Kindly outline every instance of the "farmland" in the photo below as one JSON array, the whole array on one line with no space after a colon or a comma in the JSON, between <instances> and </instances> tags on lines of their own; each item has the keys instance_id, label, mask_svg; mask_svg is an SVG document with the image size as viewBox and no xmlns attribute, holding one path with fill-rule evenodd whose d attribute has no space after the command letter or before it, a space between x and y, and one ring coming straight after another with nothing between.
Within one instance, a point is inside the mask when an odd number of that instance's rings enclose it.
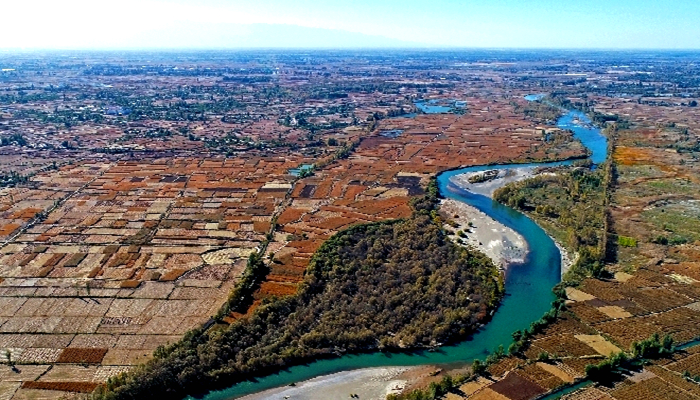
<instances>
[{"instance_id":1,"label":"farmland","mask_svg":"<svg viewBox=\"0 0 700 400\"><path fill-rule=\"evenodd\" d=\"M327 308L328 298L340 297L331 284L321 296L308 294L309 271L337 238L377 226L425 233L421 240L401 230L372 232L387 241L394 234L407 242L433 239L447 260L459 253L436 231L432 214L417 200L431 195L431 182L437 173L462 166L583 158L587 152L571 133L552 126L560 109L523 99L529 93L549 93L551 102L587 111L597 123L604 124L611 143L610 165L590 172L584 164L513 186L502 200L523 209L579 257L579 267L561 291L556 313L526 335L521 332L513 351L491 360L478 381L460 384L468 398L532 398L586 376L586 368L659 332L683 343L699 337L700 312L697 151L700 113L680 87L691 88L670 64L659 63L657 81L629 84L643 75L614 71L614 65L645 66L615 55L451 53L348 53L328 51L310 55L288 52L84 54L74 58L62 55L0 54L0 135L0 354L8 365L0 369L0 398L79 397L126 371L144 371L142 364L164 366L195 337L207 337L212 350L221 336L251 339L242 333L265 314L279 319L278 329L265 323L265 339L245 350L255 361L229 370L207 349L201 370L254 375L291 363L336 352L381 348L420 347L464 337L496 306L492 283L458 262L435 269L411 269L410 283L418 276L472 285L483 296L477 311L458 301L430 304L442 316L460 314L461 329L448 328L442 319L420 319L408 312L388 316L382 299L373 296L377 311L366 315L356 297L345 302L344 315L383 319L368 333L342 328L354 334L338 340L338 318ZM626 399L668 387L668 396L695 396L690 380L699 373L693 348L661 359L609 387L588 388L577 398ZM308 309L325 318L323 323L281 318L280 311ZM432 114L421 111L421 104L453 105L449 112ZM372 264L372 252L364 261L387 276L405 271ZM404 290L433 293L435 286L406 286ZM387 286L368 275L363 278L366 285ZM300 325L314 332L308 337L296 337ZM276 357L263 351L266 345L278 346ZM584 73L584 80L572 80L571 75ZM213 373L200 383L216 381ZM328 275L339 282L348 277Z\"/></svg>"}]
</instances>

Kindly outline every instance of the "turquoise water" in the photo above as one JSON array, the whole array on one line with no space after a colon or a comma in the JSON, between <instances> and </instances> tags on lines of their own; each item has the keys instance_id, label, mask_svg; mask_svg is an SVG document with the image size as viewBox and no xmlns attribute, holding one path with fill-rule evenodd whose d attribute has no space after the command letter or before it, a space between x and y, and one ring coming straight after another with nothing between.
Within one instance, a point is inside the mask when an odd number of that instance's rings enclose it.
<instances>
[{"instance_id":1,"label":"turquoise water","mask_svg":"<svg viewBox=\"0 0 700 400\"><path fill-rule=\"evenodd\" d=\"M465 364L476 358L483 358L502 345L507 349L512 341L511 332L526 328L534 321L538 319L549 309L554 297L551 290L560 280L560 253L551 238L536 224L523 214L483 196L468 192L450 183L450 178L458 174L487 170L512 168L513 164L512 165L478 166L444 172L438 176L438 185L442 195L474 206L522 235L528 243L530 251L524 263L511 265L506 275L506 294L492 319L480 330L459 344L441 347L435 351L420 351L412 353L369 353L315 361L305 365L291 367L279 373L240 383L223 390L210 392L204 399L209 400L227 400L332 373L362 368L388 366L410 366L440 364ZM594 127L571 126L574 119L587 123L584 115L574 110L559 119L558 124L562 129L572 129L576 137L591 149L593 162L600 163L606 159L607 139ZM551 166L569 164L571 162L557 162L517 165L518 166Z\"/></svg>"},{"instance_id":2,"label":"turquoise water","mask_svg":"<svg viewBox=\"0 0 700 400\"><path fill-rule=\"evenodd\" d=\"M395 138L399 136L403 133L403 129L396 129L392 130L388 130L380 132L379 135L383 137L390 138Z\"/></svg>"},{"instance_id":3,"label":"turquoise water","mask_svg":"<svg viewBox=\"0 0 700 400\"><path fill-rule=\"evenodd\" d=\"M592 162L597 165L605 161L607 157L607 137L601 133L600 129L594 126L586 114L577 110L568 110L562 109L567 112L557 120L557 127L573 131L575 137L579 139L592 153L591 158ZM541 101L546 95L543 94L530 94L524 97L527 101Z\"/></svg>"},{"instance_id":4,"label":"turquoise water","mask_svg":"<svg viewBox=\"0 0 700 400\"><path fill-rule=\"evenodd\" d=\"M314 164L303 164L296 168L290 169L288 170L289 174L293 175L294 176L299 176L303 170L310 170L314 168Z\"/></svg>"},{"instance_id":5,"label":"turquoise water","mask_svg":"<svg viewBox=\"0 0 700 400\"><path fill-rule=\"evenodd\" d=\"M433 114L448 113L456 109L461 108L465 108L467 104L466 101L452 100L439 100L434 99L426 101L417 101L414 103L418 109L427 114Z\"/></svg>"},{"instance_id":6,"label":"turquoise water","mask_svg":"<svg viewBox=\"0 0 700 400\"><path fill-rule=\"evenodd\" d=\"M418 115L415 113L409 113L394 117L391 118L414 118Z\"/></svg>"},{"instance_id":7,"label":"turquoise water","mask_svg":"<svg viewBox=\"0 0 700 400\"><path fill-rule=\"evenodd\" d=\"M524 98L529 101L537 101L542 99L546 96L543 94L528 94L530 95L526 95Z\"/></svg>"},{"instance_id":8,"label":"turquoise water","mask_svg":"<svg viewBox=\"0 0 700 400\"><path fill-rule=\"evenodd\" d=\"M686 350L686 349L700 345L700 340L696 339L697 340L693 340L682 345L676 346L677 349L682 350Z\"/></svg>"},{"instance_id":9,"label":"turquoise water","mask_svg":"<svg viewBox=\"0 0 700 400\"><path fill-rule=\"evenodd\" d=\"M591 121L584 112L576 111L571 111L559 118L556 125L562 129L568 129L573 131L575 137L581 140L586 147L592 151L591 161L595 164L599 164L605 161L607 157L607 137L601 134L599 129L593 126ZM576 119L580 122L577 124L573 123Z\"/></svg>"},{"instance_id":10,"label":"turquoise water","mask_svg":"<svg viewBox=\"0 0 700 400\"><path fill-rule=\"evenodd\" d=\"M423 103L416 103L416 107L426 114L435 114L446 113L450 112L454 108L450 107L435 105L431 105Z\"/></svg>"},{"instance_id":11,"label":"turquoise water","mask_svg":"<svg viewBox=\"0 0 700 400\"><path fill-rule=\"evenodd\" d=\"M564 388L564 389L556 391L539 399L540 400L555 400L559 399L563 396L574 392L585 387L589 386L593 384L591 381L585 380L570 386Z\"/></svg>"}]
</instances>

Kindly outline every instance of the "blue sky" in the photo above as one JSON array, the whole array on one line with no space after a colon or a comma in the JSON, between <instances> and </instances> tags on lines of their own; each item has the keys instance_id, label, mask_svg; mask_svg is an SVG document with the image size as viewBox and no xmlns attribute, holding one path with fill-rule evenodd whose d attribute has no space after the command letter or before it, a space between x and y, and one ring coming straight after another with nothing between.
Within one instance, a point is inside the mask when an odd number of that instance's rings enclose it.
<instances>
[{"instance_id":1,"label":"blue sky","mask_svg":"<svg viewBox=\"0 0 700 400\"><path fill-rule=\"evenodd\" d=\"M247 24L258 23L295 25L312 28L331 29L389 38L396 42L378 41L382 45L389 43L399 45L423 44L429 47L575 48L663 48L700 49L700 0L577 0L562 1L540 0L383 0L143 0L124 0L109 2L89 0L16 0L3 4L3 21L0 25L0 48L86 48L201 47L205 48L246 47ZM256 32L256 44L275 43L275 35ZM352 47L352 39L345 38L340 45ZM300 45L304 44L305 37L299 37ZM290 46L289 40L279 46ZM322 36L322 32L308 34Z\"/></svg>"}]
</instances>

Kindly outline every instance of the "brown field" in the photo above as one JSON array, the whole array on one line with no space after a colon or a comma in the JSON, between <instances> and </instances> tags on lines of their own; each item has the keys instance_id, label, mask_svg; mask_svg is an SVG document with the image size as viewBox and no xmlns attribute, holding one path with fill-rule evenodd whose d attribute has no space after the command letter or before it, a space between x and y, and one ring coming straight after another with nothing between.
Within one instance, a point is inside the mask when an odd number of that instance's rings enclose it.
<instances>
[{"instance_id":1,"label":"brown field","mask_svg":"<svg viewBox=\"0 0 700 400\"><path fill-rule=\"evenodd\" d=\"M607 357L613 354L619 353L621 350L606 340L602 336L598 335L576 335L575 337L598 352L600 354Z\"/></svg>"},{"instance_id":2,"label":"brown field","mask_svg":"<svg viewBox=\"0 0 700 400\"><path fill-rule=\"evenodd\" d=\"M544 351L552 355L563 357L578 357L595 355L599 354L594 349L582 342L577 340L573 334L563 334L565 335L549 336L535 340L526 354L529 358L537 358L540 352Z\"/></svg>"},{"instance_id":3,"label":"brown field","mask_svg":"<svg viewBox=\"0 0 700 400\"><path fill-rule=\"evenodd\" d=\"M551 364L542 362L538 362L536 365L543 370L556 377L563 382L570 383L574 382L575 377L571 375L565 371L558 365Z\"/></svg>"},{"instance_id":4,"label":"brown field","mask_svg":"<svg viewBox=\"0 0 700 400\"><path fill-rule=\"evenodd\" d=\"M503 379L489 386L490 389L498 393L511 400L526 400L534 398L542 394L547 392L547 390L539 385L525 378L519 374L519 371L514 373L510 373Z\"/></svg>"},{"instance_id":5,"label":"brown field","mask_svg":"<svg viewBox=\"0 0 700 400\"><path fill-rule=\"evenodd\" d=\"M63 350L58 358L57 363L77 363L96 364L100 364L104 358L108 350L109 349L91 348L74 348L70 347Z\"/></svg>"},{"instance_id":6,"label":"brown field","mask_svg":"<svg viewBox=\"0 0 700 400\"><path fill-rule=\"evenodd\" d=\"M82 382L58 382L36 381L27 381L22 383L21 389L29 389L48 390L72 392L87 393L91 393L100 383Z\"/></svg>"},{"instance_id":7,"label":"brown field","mask_svg":"<svg viewBox=\"0 0 700 400\"><path fill-rule=\"evenodd\" d=\"M676 387L668 385L668 383L658 378L654 378L629 386L623 387L611 393L614 398L618 400L635 400L639 399L660 400L684 400L698 398Z\"/></svg>"},{"instance_id":8,"label":"brown field","mask_svg":"<svg viewBox=\"0 0 700 400\"><path fill-rule=\"evenodd\" d=\"M614 400L607 393L603 392L596 388L585 388L587 389L582 389L571 394L563 396L561 400Z\"/></svg>"},{"instance_id":9,"label":"brown field","mask_svg":"<svg viewBox=\"0 0 700 400\"><path fill-rule=\"evenodd\" d=\"M520 365L522 361L515 357L507 357L500 360L496 363L488 367L488 371L490 375L496 378L503 377L506 373Z\"/></svg>"},{"instance_id":10,"label":"brown field","mask_svg":"<svg viewBox=\"0 0 700 400\"><path fill-rule=\"evenodd\" d=\"M483 378L478 378L477 380L468 382L459 387L460 391L468 396L470 396L475 393L479 391L491 382Z\"/></svg>"},{"instance_id":11,"label":"brown field","mask_svg":"<svg viewBox=\"0 0 700 400\"><path fill-rule=\"evenodd\" d=\"M535 383L548 391L559 387L565 384L565 381L556 375L551 373L548 369L541 368L539 364L530 364L518 370L517 374L531 382Z\"/></svg>"}]
</instances>

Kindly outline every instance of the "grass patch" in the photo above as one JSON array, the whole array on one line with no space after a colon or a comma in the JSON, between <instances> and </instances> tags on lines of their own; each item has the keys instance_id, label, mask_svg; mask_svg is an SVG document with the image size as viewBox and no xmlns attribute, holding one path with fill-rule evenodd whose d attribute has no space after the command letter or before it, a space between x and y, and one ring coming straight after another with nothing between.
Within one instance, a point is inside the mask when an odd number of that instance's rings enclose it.
<instances>
[{"instance_id":1,"label":"grass patch","mask_svg":"<svg viewBox=\"0 0 700 400\"><path fill-rule=\"evenodd\" d=\"M617 237L617 242L619 246L626 247L637 247L638 241L634 238L621 235Z\"/></svg>"},{"instance_id":2,"label":"grass patch","mask_svg":"<svg viewBox=\"0 0 700 400\"><path fill-rule=\"evenodd\" d=\"M641 220L652 225L655 231L660 232L651 239L657 241L661 241L666 240L668 244L680 244L700 240L700 203L694 202L685 201L662 205L642 211L640 214Z\"/></svg>"}]
</instances>

